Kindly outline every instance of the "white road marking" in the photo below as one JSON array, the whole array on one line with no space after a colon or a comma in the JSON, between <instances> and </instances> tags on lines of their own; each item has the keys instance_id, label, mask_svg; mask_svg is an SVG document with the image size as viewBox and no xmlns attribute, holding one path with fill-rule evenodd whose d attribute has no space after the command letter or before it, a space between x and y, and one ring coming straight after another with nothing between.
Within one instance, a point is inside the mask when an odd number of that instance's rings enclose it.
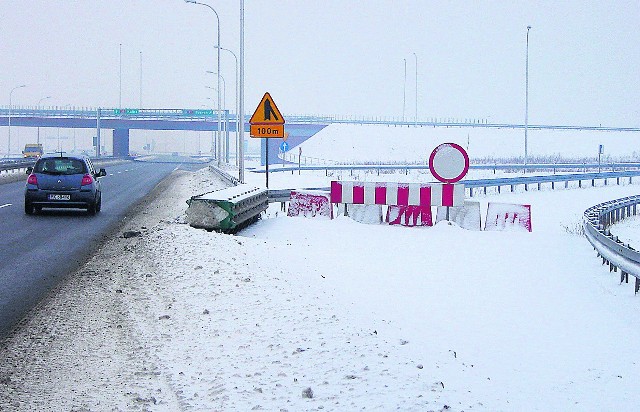
<instances>
[{"instance_id":1,"label":"white road marking","mask_svg":"<svg viewBox=\"0 0 640 412\"><path fill-rule=\"evenodd\" d=\"M1 208L7 207L13 205L11 204L3 204L5 205L0 205L0 209Z\"/></svg>"}]
</instances>

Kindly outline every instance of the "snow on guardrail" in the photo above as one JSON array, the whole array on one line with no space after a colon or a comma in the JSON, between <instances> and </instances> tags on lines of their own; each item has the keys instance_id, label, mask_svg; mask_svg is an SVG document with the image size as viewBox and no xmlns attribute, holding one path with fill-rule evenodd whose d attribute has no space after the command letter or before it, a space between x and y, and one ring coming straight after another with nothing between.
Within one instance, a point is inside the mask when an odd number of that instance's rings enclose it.
<instances>
[{"instance_id":1,"label":"snow on guardrail","mask_svg":"<svg viewBox=\"0 0 640 412\"><path fill-rule=\"evenodd\" d=\"M593 206L584 212L583 225L586 237L603 260L603 264L608 264L611 272L616 272L620 269L620 282L628 282L629 275L635 276L635 293L640 292L640 253L633 247L620 241L617 236L611 234L609 227L615 223L638 212L640 201L640 195L637 195L610 201Z\"/></svg>"}]
</instances>

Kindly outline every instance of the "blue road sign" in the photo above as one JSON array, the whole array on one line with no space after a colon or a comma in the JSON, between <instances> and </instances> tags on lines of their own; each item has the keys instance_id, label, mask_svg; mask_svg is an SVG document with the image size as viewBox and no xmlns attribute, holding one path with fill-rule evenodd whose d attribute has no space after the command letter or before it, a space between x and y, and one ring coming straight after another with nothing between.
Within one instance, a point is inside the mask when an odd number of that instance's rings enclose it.
<instances>
[{"instance_id":1,"label":"blue road sign","mask_svg":"<svg viewBox=\"0 0 640 412\"><path fill-rule=\"evenodd\" d=\"M281 152L285 152L288 151L289 146L287 142L282 142L280 146L280 150Z\"/></svg>"}]
</instances>

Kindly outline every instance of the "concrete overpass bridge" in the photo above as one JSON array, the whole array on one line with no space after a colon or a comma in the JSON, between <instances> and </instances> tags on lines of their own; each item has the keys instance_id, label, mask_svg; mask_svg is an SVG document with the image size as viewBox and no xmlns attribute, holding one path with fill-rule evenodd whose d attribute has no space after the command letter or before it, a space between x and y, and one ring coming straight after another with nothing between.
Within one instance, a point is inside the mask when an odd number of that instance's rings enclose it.
<instances>
[{"instance_id":1,"label":"concrete overpass bridge","mask_svg":"<svg viewBox=\"0 0 640 412\"><path fill-rule=\"evenodd\" d=\"M125 156L129 154L129 140L130 130L183 131L221 131L223 135L221 145L227 149L232 146L230 133L235 133L238 129L237 117L226 110L220 110L220 122L218 118L218 112L210 109L118 109L96 108L40 109L12 107L14 108L0 108L0 126L24 127L96 129L94 146L100 148L104 130L111 130L113 142L113 156ZM289 122L285 126L294 147L328 125L310 122ZM248 115L245 120L245 132L249 133Z\"/></svg>"},{"instance_id":2,"label":"concrete overpass bridge","mask_svg":"<svg viewBox=\"0 0 640 412\"><path fill-rule=\"evenodd\" d=\"M125 156L129 154L129 134L131 129L148 130L159 130L220 131L224 133L221 144L228 149L230 145L230 133L238 131L239 123L236 115L226 110L194 109L125 109L103 108L64 108L46 109L15 107L0 108L0 126L23 127L35 127L96 129L97 144L96 155L100 155L99 151L103 128L112 131L114 156ZM288 143L290 147L295 147L330 124L372 124L392 126L435 127L513 128L524 129L524 124L491 123L482 119L432 119L428 121L413 121L382 117L361 117L293 115L286 115L285 131L289 133ZM632 132L640 132L640 127L579 126L565 125L543 125L529 124L528 129L582 130ZM280 139L262 139L263 156L268 143L270 163L280 162L277 157ZM244 132L249 132L248 115L244 122Z\"/></svg>"}]
</instances>

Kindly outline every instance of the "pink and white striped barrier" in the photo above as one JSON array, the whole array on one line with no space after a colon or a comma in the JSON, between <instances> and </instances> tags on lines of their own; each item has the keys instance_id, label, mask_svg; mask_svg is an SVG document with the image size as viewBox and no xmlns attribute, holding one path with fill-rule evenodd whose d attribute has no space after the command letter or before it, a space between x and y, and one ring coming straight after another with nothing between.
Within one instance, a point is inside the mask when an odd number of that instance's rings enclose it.
<instances>
[{"instance_id":1,"label":"pink and white striped barrier","mask_svg":"<svg viewBox=\"0 0 640 412\"><path fill-rule=\"evenodd\" d=\"M421 183L359 182L354 181L331 181L331 203L368 204L406 206L421 206L425 207L436 206L463 206L465 193L463 184Z\"/></svg>"},{"instance_id":2,"label":"pink and white striped barrier","mask_svg":"<svg viewBox=\"0 0 640 412\"><path fill-rule=\"evenodd\" d=\"M415 206L396 206L390 205L387 211L386 221L391 225L414 226L432 226L432 218L431 207Z\"/></svg>"}]
</instances>

